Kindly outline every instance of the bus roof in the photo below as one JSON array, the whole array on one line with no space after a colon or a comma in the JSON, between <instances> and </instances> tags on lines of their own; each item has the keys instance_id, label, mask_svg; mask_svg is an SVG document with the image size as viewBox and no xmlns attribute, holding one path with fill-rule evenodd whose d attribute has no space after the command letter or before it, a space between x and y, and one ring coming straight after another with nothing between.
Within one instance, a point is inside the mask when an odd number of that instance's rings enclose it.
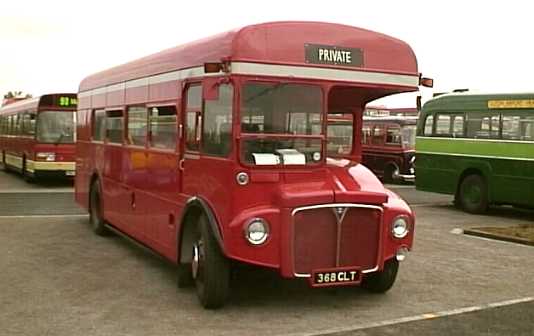
<instances>
[{"instance_id":1,"label":"bus roof","mask_svg":"<svg viewBox=\"0 0 534 336\"><path fill-rule=\"evenodd\" d=\"M403 125L414 125L417 123L418 117L416 116L364 116L363 119L364 122L372 122L395 123Z\"/></svg>"},{"instance_id":2,"label":"bus roof","mask_svg":"<svg viewBox=\"0 0 534 336\"><path fill-rule=\"evenodd\" d=\"M509 109L514 107L515 102L526 101L531 101L529 108L534 108L534 93L473 93L463 92L461 93L453 93L440 95L426 102L422 109L422 113L430 113L436 111L449 111L482 110L486 110L490 108L494 109L499 108ZM530 104L528 103L521 108L527 107ZM504 106L508 103L507 107Z\"/></svg>"},{"instance_id":3,"label":"bus roof","mask_svg":"<svg viewBox=\"0 0 534 336\"><path fill-rule=\"evenodd\" d=\"M53 93L51 94L46 94L41 96L20 100L16 102L6 105L0 108L0 115L6 114L17 113L23 111L32 110L36 110L42 106L58 106L53 103L54 98L63 97L76 98L76 93Z\"/></svg>"},{"instance_id":4,"label":"bus roof","mask_svg":"<svg viewBox=\"0 0 534 336\"><path fill-rule=\"evenodd\" d=\"M84 79L80 84L79 91L82 92L180 70L202 66L206 63L226 61L235 62L294 66L312 68L333 68L371 73L379 73L380 77L374 76L375 80L383 79L386 84L395 85L387 82L387 74L404 75L396 86L417 88L419 75L415 56L409 45L402 41L386 35L363 29L344 25L318 22L272 22L248 26L172 48L110 69L92 75ZM305 48L309 45L320 45L329 47L362 49L362 64L356 67L337 64L314 64L305 60ZM237 67L230 72L238 71Z\"/></svg>"}]
</instances>

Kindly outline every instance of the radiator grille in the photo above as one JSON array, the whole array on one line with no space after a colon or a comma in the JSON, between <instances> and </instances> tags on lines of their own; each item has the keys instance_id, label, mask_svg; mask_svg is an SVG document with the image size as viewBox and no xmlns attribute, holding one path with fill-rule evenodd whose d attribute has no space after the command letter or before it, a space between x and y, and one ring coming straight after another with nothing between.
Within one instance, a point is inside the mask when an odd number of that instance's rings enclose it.
<instances>
[{"instance_id":1,"label":"radiator grille","mask_svg":"<svg viewBox=\"0 0 534 336\"><path fill-rule=\"evenodd\" d=\"M339 267L356 267L364 270L374 268L377 264L380 239L381 208L372 206L344 205L328 205L297 209L294 213L293 221L294 225L294 260L295 272L299 274L310 274L312 270Z\"/></svg>"}]
</instances>

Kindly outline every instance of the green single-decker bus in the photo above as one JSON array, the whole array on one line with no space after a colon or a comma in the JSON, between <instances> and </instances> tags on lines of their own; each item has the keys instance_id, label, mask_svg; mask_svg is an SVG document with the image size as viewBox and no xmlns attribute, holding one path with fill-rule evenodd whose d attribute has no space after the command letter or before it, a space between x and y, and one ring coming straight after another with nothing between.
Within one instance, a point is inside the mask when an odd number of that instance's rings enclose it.
<instances>
[{"instance_id":1,"label":"green single-decker bus","mask_svg":"<svg viewBox=\"0 0 534 336\"><path fill-rule=\"evenodd\" d=\"M481 213L486 211L489 205L507 204L524 207L534 207L534 93L492 94L454 93L441 95L430 100L423 106L418 123L416 143L416 188L420 190L455 195L455 204L470 213Z\"/></svg>"}]
</instances>

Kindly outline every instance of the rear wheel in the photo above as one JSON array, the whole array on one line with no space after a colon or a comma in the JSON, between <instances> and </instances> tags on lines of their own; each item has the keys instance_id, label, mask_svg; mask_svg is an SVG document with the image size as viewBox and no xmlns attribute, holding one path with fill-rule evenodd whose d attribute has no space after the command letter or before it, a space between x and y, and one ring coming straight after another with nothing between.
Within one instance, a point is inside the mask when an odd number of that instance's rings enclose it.
<instances>
[{"instance_id":1,"label":"rear wheel","mask_svg":"<svg viewBox=\"0 0 534 336\"><path fill-rule=\"evenodd\" d=\"M109 230L105 226L105 221L103 217L103 212L100 189L100 185L98 181L96 181L91 185L90 192L90 202L89 206L90 222L94 233L100 236L104 236L109 234Z\"/></svg>"},{"instance_id":2,"label":"rear wheel","mask_svg":"<svg viewBox=\"0 0 534 336\"><path fill-rule=\"evenodd\" d=\"M399 263L395 258L385 261L384 269L381 271L371 273L366 275L362 282L362 287L372 292L377 293L383 293L389 290L393 285L396 279Z\"/></svg>"},{"instance_id":3,"label":"rear wheel","mask_svg":"<svg viewBox=\"0 0 534 336\"><path fill-rule=\"evenodd\" d=\"M483 213L487 210L488 204L488 194L487 185L482 176L478 175L469 175L463 179L460 185L459 190L459 198L458 202L462 209L469 213L478 214Z\"/></svg>"},{"instance_id":4,"label":"rear wheel","mask_svg":"<svg viewBox=\"0 0 534 336\"><path fill-rule=\"evenodd\" d=\"M205 215L201 215L198 222L198 230L193 248L192 273L196 286L199 299L203 307L207 309L215 309L223 306L229 294L230 278L230 263L222 253L217 242L210 229L208 221Z\"/></svg>"}]
</instances>

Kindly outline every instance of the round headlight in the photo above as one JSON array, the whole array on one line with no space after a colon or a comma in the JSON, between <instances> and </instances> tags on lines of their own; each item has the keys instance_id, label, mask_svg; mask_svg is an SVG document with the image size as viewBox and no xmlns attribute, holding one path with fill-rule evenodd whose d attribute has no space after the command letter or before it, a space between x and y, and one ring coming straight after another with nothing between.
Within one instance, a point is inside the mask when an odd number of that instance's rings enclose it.
<instances>
[{"instance_id":1,"label":"round headlight","mask_svg":"<svg viewBox=\"0 0 534 336\"><path fill-rule=\"evenodd\" d=\"M264 219L258 218L254 218L248 222L248 223L245 227L245 237L250 244L255 245L259 245L264 243L267 239L269 235L269 228L268 224Z\"/></svg>"},{"instance_id":2,"label":"round headlight","mask_svg":"<svg viewBox=\"0 0 534 336\"><path fill-rule=\"evenodd\" d=\"M403 216L399 216L394 219L392 223L391 230L393 237L398 238L405 238L409 231L409 224L407 218Z\"/></svg>"}]
</instances>

